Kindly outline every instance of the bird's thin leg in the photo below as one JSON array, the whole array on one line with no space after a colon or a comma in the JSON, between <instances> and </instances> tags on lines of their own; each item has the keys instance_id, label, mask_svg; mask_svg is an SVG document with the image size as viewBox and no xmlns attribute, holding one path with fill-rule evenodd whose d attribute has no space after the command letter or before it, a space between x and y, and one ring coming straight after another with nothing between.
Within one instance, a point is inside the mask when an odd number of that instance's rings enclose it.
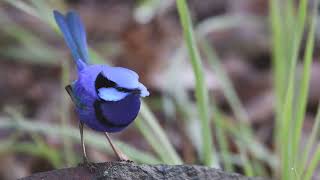
<instances>
[{"instance_id":1,"label":"bird's thin leg","mask_svg":"<svg viewBox=\"0 0 320 180\"><path fill-rule=\"evenodd\" d=\"M85 163L89 162L87 157L86 150L83 137L83 126L84 126L82 122L79 122L80 137L81 141L82 152L83 158L83 162Z\"/></svg>"},{"instance_id":2,"label":"bird's thin leg","mask_svg":"<svg viewBox=\"0 0 320 180\"><path fill-rule=\"evenodd\" d=\"M117 157L120 161L130 161L126 155L124 154L117 148L116 147L113 143L108 133L106 132L104 133L106 137L114 152Z\"/></svg>"},{"instance_id":3,"label":"bird's thin leg","mask_svg":"<svg viewBox=\"0 0 320 180\"><path fill-rule=\"evenodd\" d=\"M84 124L81 122L79 122L79 125L80 137L82 150L83 162L85 165L88 161L88 160L85 147L83 136L83 130ZM69 95L73 103L76 103L75 98L74 98L71 85L67 85L65 88Z\"/></svg>"},{"instance_id":4,"label":"bird's thin leg","mask_svg":"<svg viewBox=\"0 0 320 180\"><path fill-rule=\"evenodd\" d=\"M82 150L83 160L83 165L84 165L92 172L94 172L96 168L97 167L93 164L89 162L87 157L85 145L83 137L83 130L84 124L81 122L79 122L80 137Z\"/></svg>"}]
</instances>

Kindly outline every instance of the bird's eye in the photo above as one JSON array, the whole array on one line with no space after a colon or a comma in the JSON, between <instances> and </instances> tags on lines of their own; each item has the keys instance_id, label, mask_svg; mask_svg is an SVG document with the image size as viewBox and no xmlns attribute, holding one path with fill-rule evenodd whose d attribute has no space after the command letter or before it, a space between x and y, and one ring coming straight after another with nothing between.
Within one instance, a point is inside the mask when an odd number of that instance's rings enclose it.
<instances>
[{"instance_id":1,"label":"bird's eye","mask_svg":"<svg viewBox=\"0 0 320 180\"><path fill-rule=\"evenodd\" d=\"M97 92L98 90L99 89L103 87L109 88L117 86L116 85L116 83L110 80L101 73L99 73L95 81L95 87Z\"/></svg>"},{"instance_id":2,"label":"bird's eye","mask_svg":"<svg viewBox=\"0 0 320 180\"><path fill-rule=\"evenodd\" d=\"M115 87L116 90L120 92L130 93L135 94L140 94L141 92L139 89L135 88L136 89L131 89L120 87Z\"/></svg>"}]
</instances>

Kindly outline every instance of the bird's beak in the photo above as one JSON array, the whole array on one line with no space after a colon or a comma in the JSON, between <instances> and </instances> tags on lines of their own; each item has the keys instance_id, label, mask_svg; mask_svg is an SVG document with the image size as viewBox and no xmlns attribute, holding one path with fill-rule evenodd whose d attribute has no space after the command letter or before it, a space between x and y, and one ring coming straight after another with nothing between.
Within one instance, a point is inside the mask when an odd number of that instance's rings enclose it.
<instances>
[{"instance_id":1,"label":"bird's beak","mask_svg":"<svg viewBox=\"0 0 320 180\"><path fill-rule=\"evenodd\" d=\"M141 90L139 89L134 89L132 92L132 94L135 94L140 96L141 94Z\"/></svg>"}]
</instances>

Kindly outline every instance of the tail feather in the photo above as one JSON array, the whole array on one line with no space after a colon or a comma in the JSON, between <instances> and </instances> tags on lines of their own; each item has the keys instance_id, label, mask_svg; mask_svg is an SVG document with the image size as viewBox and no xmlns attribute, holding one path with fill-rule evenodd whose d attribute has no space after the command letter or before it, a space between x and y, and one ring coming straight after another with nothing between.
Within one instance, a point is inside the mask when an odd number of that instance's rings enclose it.
<instances>
[{"instance_id":1,"label":"tail feather","mask_svg":"<svg viewBox=\"0 0 320 180\"><path fill-rule=\"evenodd\" d=\"M71 31L71 35L73 36L73 39L78 48L78 50L82 58L87 62L89 57L88 56L88 50L87 46L86 35L85 30L80 18L76 12L71 11L67 13L66 19L69 26L69 30Z\"/></svg>"},{"instance_id":2,"label":"tail feather","mask_svg":"<svg viewBox=\"0 0 320 180\"><path fill-rule=\"evenodd\" d=\"M62 15L61 13L57 11L53 11L53 12L56 22L58 25L70 50L79 70L83 69L86 65L88 62L89 57L88 55L88 51L85 32L84 27L77 13L72 11L68 12L66 16Z\"/></svg>"}]
</instances>

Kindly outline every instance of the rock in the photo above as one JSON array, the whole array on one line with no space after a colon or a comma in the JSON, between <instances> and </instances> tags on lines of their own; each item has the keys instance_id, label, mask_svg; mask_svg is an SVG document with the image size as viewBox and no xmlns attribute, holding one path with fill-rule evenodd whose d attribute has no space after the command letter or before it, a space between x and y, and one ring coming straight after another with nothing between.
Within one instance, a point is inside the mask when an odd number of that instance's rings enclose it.
<instances>
[{"instance_id":1,"label":"rock","mask_svg":"<svg viewBox=\"0 0 320 180\"><path fill-rule=\"evenodd\" d=\"M57 179L62 180L74 180L100 179L104 179L139 180L148 179L175 180L199 179L222 180L261 180L264 178L259 178L247 177L237 174L224 172L224 171L197 165L152 165L138 164L127 162L108 162L104 163L99 163L95 164L97 168L96 168L94 172L90 172L86 167L75 167L44 172L35 174L28 177L22 178L22 180L53 180Z\"/></svg>"}]
</instances>

